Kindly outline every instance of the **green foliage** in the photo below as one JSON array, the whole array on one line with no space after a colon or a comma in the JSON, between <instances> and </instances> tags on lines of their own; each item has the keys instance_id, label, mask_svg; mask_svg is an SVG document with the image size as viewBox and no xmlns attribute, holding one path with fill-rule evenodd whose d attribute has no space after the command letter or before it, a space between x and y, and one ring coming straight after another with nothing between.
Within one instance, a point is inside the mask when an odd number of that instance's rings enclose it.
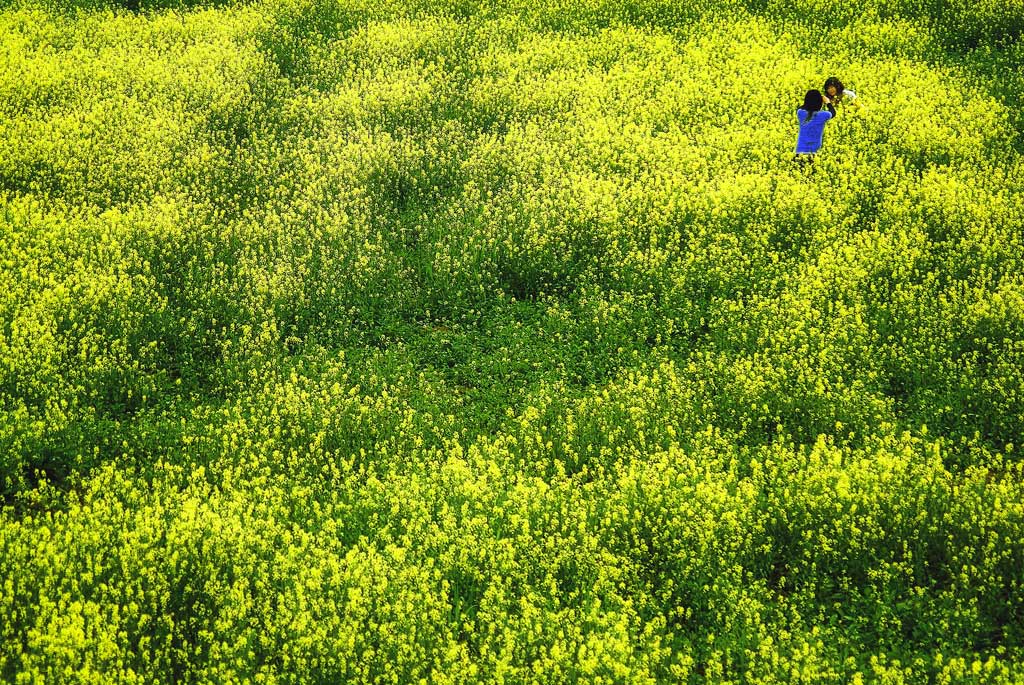
<instances>
[{"instance_id":1,"label":"green foliage","mask_svg":"<svg viewBox=\"0 0 1024 685\"><path fill-rule=\"evenodd\" d=\"M1024 173L1020 132L1021 1L869 0L510 3L271 0L205 3L22 0L0 4L0 661L3 682L1017 683L1024 679L1024 256ZM859 93L859 107L842 105L812 171L790 164L799 99L834 73Z\"/></svg>"}]
</instances>

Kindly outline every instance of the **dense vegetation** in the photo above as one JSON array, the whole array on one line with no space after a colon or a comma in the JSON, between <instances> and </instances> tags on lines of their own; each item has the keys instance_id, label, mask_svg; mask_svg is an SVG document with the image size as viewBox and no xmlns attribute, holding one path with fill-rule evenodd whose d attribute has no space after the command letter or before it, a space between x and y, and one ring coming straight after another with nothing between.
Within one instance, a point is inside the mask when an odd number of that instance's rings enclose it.
<instances>
[{"instance_id":1,"label":"dense vegetation","mask_svg":"<svg viewBox=\"0 0 1024 685\"><path fill-rule=\"evenodd\" d=\"M196 5L180 0L22 1L0 4L0 681L22 683L1020 683L1024 678L1024 216L1022 0L616 0L472 2L465 0L263 0ZM834 73L860 94L861 108L842 107L812 173L791 165L797 103Z\"/></svg>"}]
</instances>

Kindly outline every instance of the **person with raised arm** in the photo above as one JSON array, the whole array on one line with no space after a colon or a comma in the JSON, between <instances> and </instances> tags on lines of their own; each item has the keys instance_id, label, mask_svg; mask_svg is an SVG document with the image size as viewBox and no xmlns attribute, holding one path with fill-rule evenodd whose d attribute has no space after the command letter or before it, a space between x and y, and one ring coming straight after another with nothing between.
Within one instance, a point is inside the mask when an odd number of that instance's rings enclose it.
<instances>
[{"instance_id":1,"label":"person with raised arm","mask_svg":"<svg viewBox=\"0 0 1024 685\"><path fill-rule=\"evenodd\" d=\"M822 109L825 102L823 94L817 90L810 90L805 94L804 103L795 111L799 127L794 159L802 165L813 162L816 154L822 146L825 125L834 115L832 111Z\"/></svg>"}]
</instances>

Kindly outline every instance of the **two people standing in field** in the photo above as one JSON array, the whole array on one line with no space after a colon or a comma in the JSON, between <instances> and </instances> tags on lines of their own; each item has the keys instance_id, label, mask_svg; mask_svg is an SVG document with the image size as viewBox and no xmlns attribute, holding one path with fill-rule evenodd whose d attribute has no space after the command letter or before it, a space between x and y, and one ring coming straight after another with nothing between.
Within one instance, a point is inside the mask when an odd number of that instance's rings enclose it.
<instances>
[{"instance_id":1,"label":"two people standing in field","mask_svg":"<svg viewBox=\"0 0 1024 685\"><path fill-rule=\"evenodd\" d=\"M836 115L835 105L845 102L854 102L857 94L845 88L841 81L835 77L829 77L824 84L824 93L815 89L807 91L803 103L796 111L799 127L794 159L802 165L813 162L815 156L822 146L825 124Z\"/></svg>"}]
</instances>

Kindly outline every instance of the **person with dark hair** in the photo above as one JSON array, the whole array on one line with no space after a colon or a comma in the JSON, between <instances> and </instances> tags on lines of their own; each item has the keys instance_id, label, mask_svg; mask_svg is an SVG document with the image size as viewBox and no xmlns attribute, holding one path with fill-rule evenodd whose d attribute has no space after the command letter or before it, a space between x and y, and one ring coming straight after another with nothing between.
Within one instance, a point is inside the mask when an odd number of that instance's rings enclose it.
<instances>
[{"instance_id":1,"label":"person with dark hair","mask_svg":"<svg viewBox=\"0 0 1024 685\"><path fill-rule=\"evenodd\" d=\"M827 109L834 115L836 114L835 105L842 103L849 103L857 105L855 101L857 97L856 93L851 90L846 89L843 83L837 77L831 76L826 79L823 89L823 93Z\"/></svg>"},{"instance_id":2,"label":"person with dark hair","mask_svg":"<svg viewBox=\"0 0 1024 685\"><path fill-rule=\"evenodd\" d=\"M794 159L802 164L812 162L815 155L822 146L825 123L835 115L830 111L822 110L825 100L821 92L817 90L809 90L805 95L803 104L796 112L799 128L798 136Z\"/></svg>"}]
</instances>

